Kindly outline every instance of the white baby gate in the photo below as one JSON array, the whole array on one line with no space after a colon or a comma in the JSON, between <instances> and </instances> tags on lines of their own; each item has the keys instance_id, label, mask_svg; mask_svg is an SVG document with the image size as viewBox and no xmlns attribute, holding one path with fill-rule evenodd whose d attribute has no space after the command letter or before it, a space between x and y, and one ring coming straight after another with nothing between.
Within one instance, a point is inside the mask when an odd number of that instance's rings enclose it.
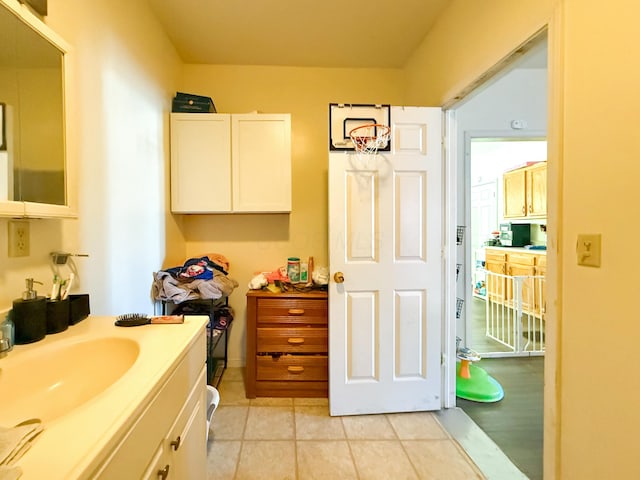
<instances>
[{"instance_id":1,"label":"white baby gate","mask_svg":"<svg viewBox=\"0 0 640 480\"><path fill-rule=\"evenodd\" d=\"M545 291L545 276L512 276L486 271L486 322L485 335L509 349L504 355L517 356L543 353L545 348Z\"/></svg>"}]
</instances>

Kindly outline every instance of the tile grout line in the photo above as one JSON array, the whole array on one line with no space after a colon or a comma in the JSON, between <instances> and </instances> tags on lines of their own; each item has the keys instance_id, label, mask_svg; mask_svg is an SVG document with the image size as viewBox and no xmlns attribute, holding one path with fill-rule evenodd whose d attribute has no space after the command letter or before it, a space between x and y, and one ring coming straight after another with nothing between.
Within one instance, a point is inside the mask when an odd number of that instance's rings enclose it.
<instances>
[{"instance_id":1,"label":"tile grout line","mask_svg":"<svg viewBox=\"0 0 640 480\"><path fill-rule=\"evenodd\" d=\"M360 473L353 451L352 447L351 440L348 435L344 423L344 416L340 416L340 420L347 445L352 463L353 464L357 480L360 480Z\"/></svg>"},{"instance_id":2,"label":"tile grout line","mask_svg":"<svg viewBox=\"0 0 640 480\"><path fill-rule=\"evenodd\" d=\"M295 475L296 479L300 478L299 466L298 457L298 448L297 441L298 443L297 435L296 412L295 403L295 399L292 398L292 402L291 406L293 427L294 453L294 457Z\"/></svg>"},{"instance_id":3,"label":"tile grout line","mask_svg":"<svg viewBox=\"0 0 640 480\"><path fill-rule=\"evenodd\" d=\"M235 480L239 480L237 477L239 470L240 462L242 457L242 453L244 449L245 438L244 439L248 421L251 405L247 405L247 414L246 414L240 441L240 447L237 458L233 478Z\"/></svg>"}]
</instances>

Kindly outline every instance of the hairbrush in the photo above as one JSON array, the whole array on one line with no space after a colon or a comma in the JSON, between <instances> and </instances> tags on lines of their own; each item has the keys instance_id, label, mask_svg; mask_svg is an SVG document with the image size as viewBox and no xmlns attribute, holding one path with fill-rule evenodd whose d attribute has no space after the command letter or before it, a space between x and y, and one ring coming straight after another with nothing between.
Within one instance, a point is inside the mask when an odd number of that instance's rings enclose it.
<instances>
[{"instance_id":1,"label":"hairbrush","mask_svg":"<svg viewBox=\"0 0 640 480\"><path fill-rule=\"evenodd\" d=\"M180 324L184 323L184 319L183 315L148 316L147 314L132 313L116 316L115 326L130 327L151 324Z\"/></svg>"}]
</instances>

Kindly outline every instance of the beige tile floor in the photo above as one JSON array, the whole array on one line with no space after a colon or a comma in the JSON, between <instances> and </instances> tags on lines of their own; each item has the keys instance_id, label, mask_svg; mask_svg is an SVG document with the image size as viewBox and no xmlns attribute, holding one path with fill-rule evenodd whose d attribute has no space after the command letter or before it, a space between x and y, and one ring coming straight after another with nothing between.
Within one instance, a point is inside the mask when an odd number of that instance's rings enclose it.
<instances>
[{"instance_id":1,"label":"beige tile floor","mask_svg":"<svg viewBox=\"0 0 640 480\"><path fill-rule=\"evenodd\" d=\"M313 480L317 479L338 480L383 480L394 479L465 480L485 478L461 448L442 427L434 414L427 412L337 417L329 416L327 399L271 398L246 399L242 370L230 368L225 373L220 388L221 402L214 416L208 446L208 480Z\"/></svg>"}]
</instances>

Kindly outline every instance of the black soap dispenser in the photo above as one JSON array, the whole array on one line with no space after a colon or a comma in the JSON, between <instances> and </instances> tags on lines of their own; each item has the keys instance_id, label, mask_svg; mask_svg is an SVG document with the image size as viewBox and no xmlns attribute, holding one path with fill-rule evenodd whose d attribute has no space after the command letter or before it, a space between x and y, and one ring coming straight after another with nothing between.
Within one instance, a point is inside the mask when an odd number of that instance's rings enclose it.
<instances>
[{"instance_id":1,"label":"black soap dispenser","mask_svg":"<svg viewBox=\"0 0 640 480\"><path fill-rule=\"evenodd\" d=\"M32 278L26 278L26 289L23 293L21 299L17 299L13 301L13 315L15 342L17 344L24 344L36 342L44 338L46 334L46 298L43 296L38 297L36 292L33 287L34 283L42 283L36 281Z\"/></svg>"}]
</instances>

